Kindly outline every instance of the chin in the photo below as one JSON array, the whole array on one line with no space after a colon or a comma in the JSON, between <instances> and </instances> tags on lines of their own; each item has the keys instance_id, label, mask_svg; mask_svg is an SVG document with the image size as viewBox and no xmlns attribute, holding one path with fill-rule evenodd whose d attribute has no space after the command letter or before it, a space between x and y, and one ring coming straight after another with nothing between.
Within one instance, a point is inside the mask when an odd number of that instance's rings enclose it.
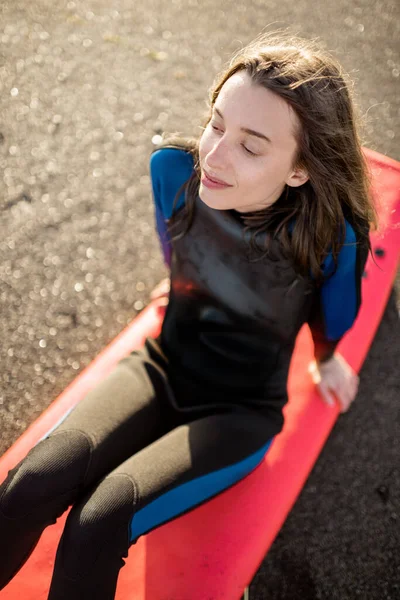
<instances>
[{"instance_id":1,"label":"chin","mask_svg":"<svg viewBox=\"0 0 400 600\"><path fill-rule=\"evenodd\" d=\"M218 203L218 199L213 198L213 193L209 194L209 190L203 186L201 184L200 186L198 194L198 195L201 201L209 207L218 210L228 210L232 207L229 207L221 206L221 203Z\"/></svg>"}]
</instances>

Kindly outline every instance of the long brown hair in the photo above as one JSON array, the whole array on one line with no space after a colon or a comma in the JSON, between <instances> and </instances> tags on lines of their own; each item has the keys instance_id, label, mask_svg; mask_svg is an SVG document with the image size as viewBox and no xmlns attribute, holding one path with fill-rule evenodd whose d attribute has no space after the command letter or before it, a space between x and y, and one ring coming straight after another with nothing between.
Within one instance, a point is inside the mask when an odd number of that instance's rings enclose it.
<instances>
[{"instance_id":1,"label":"long brown hair","mask_svg":"<svg viewBox=\"0 0 400 600\"><path fill-rule=\"evenodd\" d=\"M250 242L255 249L256 234L269 231L282 242L284 251L291 253L300 272L304 274L311 272L318 282L323 279L322 262L330 250L336 266L339 252L344 241L346 217L358 234L359 243L365 244L371 252L369 236L370 226L378 227L377 215L370 192L370 176L357 129L354 105L350 93L351 83L340 64L313 41L308 41L280 31L261 35L234 54L225 70L217 76L209 96L210 103L205 125L210 121L212 108L224 83L238 71L247 71L255 85L260 85L281 97L291 106L299 118L300 126L296 133L297 151L292 167L306 168L309 180L299 187L287 187L274 204L262 210L240 215L247 229L253 233ZM194 217L195 203L200 181L199 152L199 139L172 137L161 144L181 148L191 153L194 160L194 172L177 193L174 202L174 208L183 188L185 191L185 207L167 221L171 236L177 238L189 230ZM174 236L174 228L179 223L185 223L185 229ZM290 235L288 225L293 220L295 225Z\"/></svg>"}]
</instances>

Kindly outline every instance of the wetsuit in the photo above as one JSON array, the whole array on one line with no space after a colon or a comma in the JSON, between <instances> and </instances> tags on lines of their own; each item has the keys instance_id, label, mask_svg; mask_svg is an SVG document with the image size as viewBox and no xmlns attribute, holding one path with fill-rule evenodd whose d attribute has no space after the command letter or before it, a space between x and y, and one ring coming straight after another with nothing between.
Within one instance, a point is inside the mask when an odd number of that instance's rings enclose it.
<instances>
[{"instance_id":1,"label":"wetsuit","mask_svg":"<svg viewBox=\"0 0 400 600\"><path fill-rule=\"evenodd\" d=\"M33 550L44 528L72 505L59 546L49 595L50 600L114 599L118 574L129 547L143 534L189 510L235 484L259 464L283 424L282 408L287 400L287 374L296 336L304 321L311 323L318 358L329 358L342 335L351 326L359 308L361 277L367 253L359 248L353 228L346 221L346 238L336 273L318 290L311 277L299 276L290 257L285 256L276 240L271 246L268 258L250 263L240 215L235 210L221 211L210 209L197 197L195 219L189 233L172 243L165 228L165 219L171 215L173 197L194 170L191 156L181 149L165 148L152 153L151 172L157 226L167 262L171 269L171 291L160 338L148 338L144 347L130 354L41 440L11 472L0 487L0 589L6 585ZM332 269L332 262L328 256L323 269Z\"/></svg>"}]
</instances>

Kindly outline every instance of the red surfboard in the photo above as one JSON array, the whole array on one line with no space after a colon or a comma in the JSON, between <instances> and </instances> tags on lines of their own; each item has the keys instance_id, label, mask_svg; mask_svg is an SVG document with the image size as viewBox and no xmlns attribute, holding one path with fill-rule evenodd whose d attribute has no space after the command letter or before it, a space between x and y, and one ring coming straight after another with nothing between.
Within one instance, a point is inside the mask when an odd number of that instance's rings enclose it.
<instances>
[{"instance_id":1,"label":"red surfboard","mask_svg":"<svg viewBox=\"0 0 400 600\"><path fill-rule=\"evenodd\" d=\"M329 407L323 403L306 371L314 353L309 328L304 326L298 336L289 374L289 402L285 407L285 424L281 433L275 438L262 463L246 477L231 488L199 507L144 536L130 550L126 565L120 572L116 600L238 600L254 575L296 500L339 414L339 406ZM374 195L380 218L380 231L371 235L376 264L368 257L362 292L362 306L356 321L339 345L338 350L356 371L360 370L382 316L396 273L400 249L400 163L366 149L366 154L372 172ZM157 336L161 327L165 309L154 301L83 371L6 453L0 460L0 482L6 477L8 471L78 402L112 370L117 362L134 349L142 346L146 336ZM56 524L46 529L32 556L1 594L2 600L46 600L48 592L57 544L65 522L66 513Z\"/></svg>"}]
</instances>

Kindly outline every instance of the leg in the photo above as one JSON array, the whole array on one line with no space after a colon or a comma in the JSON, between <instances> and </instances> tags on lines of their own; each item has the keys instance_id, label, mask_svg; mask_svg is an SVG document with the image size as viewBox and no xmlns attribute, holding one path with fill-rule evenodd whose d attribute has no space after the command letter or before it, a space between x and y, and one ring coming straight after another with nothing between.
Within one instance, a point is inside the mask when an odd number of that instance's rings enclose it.
<instances>
[{"instance_id":1,"label":"leg","mask_svg":"<svg viewBox=\"0 0 400 600\"><path fill-rule=\"evenodd\" d=\"M93 493L89 493L80 505L75 505L69 515L57 553L49 600L82 600L93 597L97 600L110 600L114 598L119 571L123 564L129 548L140 536L211 498L240 480L260 463L271 442L271 428L269 422L257 413L243 410L233 413L208 416L177 427L127 460L100 482Z\"/></svg>"},{"instance_id":2,"label":"leg","mask_svg":"<svg viewBox=\"0 0 400 600\"><path fill-rule=\"evenodd\" d=\"M44 528L53 522L89 488L127 458L165 433L169 426L163 397L168 391L158 371L144 353L135 352L119 362L114 371L86 396L54 431L36 445L20 463L13 469L0 487L0 580L0 590L4 587L24 563L36 545Z\"/></svg>"}]
</instances>

